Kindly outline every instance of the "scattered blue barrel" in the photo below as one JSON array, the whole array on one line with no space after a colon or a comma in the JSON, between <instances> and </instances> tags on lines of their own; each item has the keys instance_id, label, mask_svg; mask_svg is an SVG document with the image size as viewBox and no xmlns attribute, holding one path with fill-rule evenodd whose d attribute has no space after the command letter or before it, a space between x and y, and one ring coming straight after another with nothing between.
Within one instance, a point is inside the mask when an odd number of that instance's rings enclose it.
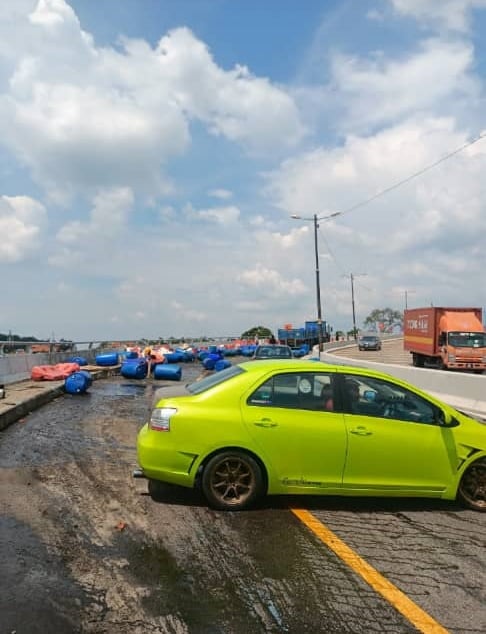
<instances>
[{"instance_id":1,"label":"scattered blue barrel","mask_svg":"<svg viewBox=\"0 0 486 634\"><path fill-rule=\"evenodd\" d=\"M120 372L122 376L126 378L137 379L143 379L147 377L148 369L148 365L146 360L142 358L137 359L129 359L124 362L121 367Z\"/></svg>"},{"instance_id":2,"label":"scattered blue barrel","mask_svg":"<svg viewBox=\"0 0 486 634\"><path fill-rule=\"evenodd\" d=\"M79 373L84 375L86 378L88 383L88 387L92 386L93 380L92 374L89 371L85 370L80 370Z\"/></svg>"},{"instance_id":3,"label":"scattered blue barrel","mask_svg":"<svg viewBox=\"0 0 486 634\"><path fill-rule=\"evenodd\" d=\"M170 364L173 363L178 363L182 361L184 361L184 353L175 351L176 352L170 352L165 354L165 361Z\"/></svg>"},{"instance_id":4,"label":"scattered blue barrel","mask_svg":"<svg viewBox=\"0 0 486 634\"><path fill-rule=\"evenodd\" d=\"M136 351L127 351L126 354L126 359L136 359L139 357L139 353Z\"/></svg>"},{"instance_id":5,"label":"scattered blue barrel","mask_svg":"<svg viewBox=\"0 0 486 634\"><path fill-rule=\"evenodd\" d=\"M80 366L84 366L88 365L88 362L86 358L78 356L75 356L68 359L67 362L76 363Z\"/></svg>"},{"instance_id":6,"label":"scattered blue barrel","mask_svg":"<svg viewBox=\"0 0 486 634\"><path fill-rule=\"evenodd\" d=\"M154 367L154 379L161 379L178 381L181 380L182 375L182 371L180 366L171 364L159 364Z\"/></svg>"},{"instance_id":7,"label":"scattered blue barrel","mask_svg":"<svg viewBox=\"0 0 486 634\"><path fill-rule=\"evenodd\" d=\"M198 354L198 360L202 362L206 358L210 355L209 351L205 350L201 350Z\"/></svg>"},{"instance_id":8,"label":"scattered blue barrel","mask_svg":"<svg viewBox=\"0 0 486 634\"><path fill-rule=\"evenodd\" d=\"M108 353L100 354L96 356L96 365L101 366L113 366L118 364L118 355L117 351L112 353Z\"/></svg>"},{"instance_id":9,"label":"scattered blue barrel","mask_svg":"<svg viewBox=\"0 0 486 634\"><path fill-rule=\"evenodd\" d=\"M215 362L214 369L217 373L218 372L232 366L230 365L232 365L230 361L225 359L221 359Z\"/></svg>"},{"instance_id":10,"label":"scattered blue barrel","mask_svg":"<svg viewBox=\"0 0 486 634\"><path fill-rule=\"evenodd\" d=\"M90 385L89 380L85 373L79 372L75 372L65 379L64 389L67 393L72 394L76 394L85 393Z\"/></svg>"},{"instance_id":11,"label":"scattered blue barrel","mask_svg":"<svg viewBox=\"0 0 486 634\"><path fill-rule=\"evenodd\" d=\"M221 358L220 354L214 353L210 353L202 362L203 365L205 369L209 370L213 370L215 367L216 362L221 360Z\"/></svg>"}]
</instances>

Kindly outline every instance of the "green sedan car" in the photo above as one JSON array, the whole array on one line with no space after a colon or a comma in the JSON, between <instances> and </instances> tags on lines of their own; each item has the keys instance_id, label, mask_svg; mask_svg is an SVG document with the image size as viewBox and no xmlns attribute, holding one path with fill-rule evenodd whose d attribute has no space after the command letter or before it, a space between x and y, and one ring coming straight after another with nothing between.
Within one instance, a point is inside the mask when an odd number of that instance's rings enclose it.
<instances>
[{"instance_id":1,"label":"green sedan car","mask_svg":"<svg viewBox=\"0 0 486 634\"><path fill-rule=\"evenodd\" d=\"M460 412L413 386L383 373L362 368L328 365L320 362L290 359L277 361L252 361L239 364L187 385L161 388L149 421L139 432L137 446L139 466L133 476L149 478L149 491L153 494L160 482L200 488L211 507L224 510L239 510L249 507L263 494L294 494L439 498L450 500L458 498L470 508L486 512L486 425Z\"/></svg>"}]
</instances>

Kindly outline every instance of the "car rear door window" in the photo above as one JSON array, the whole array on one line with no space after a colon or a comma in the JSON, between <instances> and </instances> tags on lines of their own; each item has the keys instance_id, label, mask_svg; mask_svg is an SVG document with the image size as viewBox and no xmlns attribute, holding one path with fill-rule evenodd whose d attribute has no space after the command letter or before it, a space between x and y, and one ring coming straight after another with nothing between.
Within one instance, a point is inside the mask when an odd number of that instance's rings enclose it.
<instances>
[{"instance_id":1,"label":"car rear door window","mask_svg":"<svg viewBox=\"0 0 486 634\"><path fill-rule=\"evenodd\" d=\"M333 411L333 373L305 373L295 372L277 374L258 387L247 400L248 405L279 407L294 409L301 409L319 411Z\"/></svg>"}]
</instances>

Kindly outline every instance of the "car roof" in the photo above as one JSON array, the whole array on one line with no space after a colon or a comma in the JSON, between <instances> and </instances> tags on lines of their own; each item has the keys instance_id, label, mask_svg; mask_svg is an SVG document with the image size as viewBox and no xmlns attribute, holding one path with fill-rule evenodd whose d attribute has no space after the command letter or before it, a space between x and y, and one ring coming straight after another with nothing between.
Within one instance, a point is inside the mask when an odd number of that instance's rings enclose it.
<instances>
[{"instance_id":1,"label":"car roof","mask_svg":"<svg viewBox=\"0 0 486 634\"><path fill-rule=\"evenodd\" d=\"M251 361L244 361L238 364L246 371L258 372L262 369L271 370L277 369L288 370L319 371L341 372L349 368L353 370L361 370L364 374L368 370L363 366L334 363L332 364L311 359L293 358L263 359L259 359ZM375 372L370 370L371 373Z\"/></svg>"}]
</instances>

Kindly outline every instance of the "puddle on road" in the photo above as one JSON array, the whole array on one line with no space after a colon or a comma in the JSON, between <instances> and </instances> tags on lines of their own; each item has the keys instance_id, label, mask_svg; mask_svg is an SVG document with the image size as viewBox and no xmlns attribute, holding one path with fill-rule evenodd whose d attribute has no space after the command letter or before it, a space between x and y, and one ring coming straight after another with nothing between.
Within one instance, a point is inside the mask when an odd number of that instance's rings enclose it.
<instances>
[{"instance_id":1,"label":"puddle on road","mask_svg":"<svg viewBox=\"0 0 486 634\"><path fill-rule=\"evenodd\" d=\"M104 383L100 381L96 383L96 393L109 397L132 396L141 396L147 387L145 383Z\"/></svg>"}]
</instances>

